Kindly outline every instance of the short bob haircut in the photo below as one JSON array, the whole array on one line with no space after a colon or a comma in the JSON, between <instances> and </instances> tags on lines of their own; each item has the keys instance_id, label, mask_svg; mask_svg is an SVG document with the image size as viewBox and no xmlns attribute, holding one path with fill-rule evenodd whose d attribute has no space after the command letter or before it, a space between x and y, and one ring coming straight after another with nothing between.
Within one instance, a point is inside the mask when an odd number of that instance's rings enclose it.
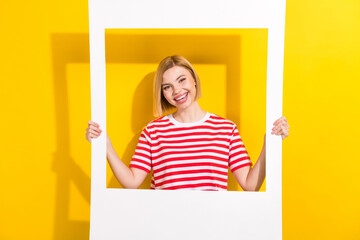
<instances>
[{"instance_id":1,"label":"short bob haircut","mask_svg":"<svg viewBox=\"0 0 360 240\"><path fill-rule=\"evenodd\" d=\"M196 93L195 100L199 99L201 96L201 90L200 81L198 75L193 67L189 61L183 57L179 55L172 55L174 56L169 56L162 60L159 65L156 71L154 81L154 116L160 117L169 110L175 107L167 101L163 95L162 87L163 75L165 71L175 66L179 66L183 67L189 71L193 78L195 82L196 89Z\"/></svg>"}]
</instances>

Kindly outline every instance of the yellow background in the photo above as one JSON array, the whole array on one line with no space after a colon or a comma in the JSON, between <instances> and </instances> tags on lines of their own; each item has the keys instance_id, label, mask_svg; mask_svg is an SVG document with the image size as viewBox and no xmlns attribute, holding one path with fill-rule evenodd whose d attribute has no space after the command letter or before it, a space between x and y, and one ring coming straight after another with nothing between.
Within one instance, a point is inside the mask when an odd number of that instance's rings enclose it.
<instances>
[{"instance_id":1,"label":"yellow background","mask_svg":"<svg viewBox=\"0 0 360 240\"><path fill-rule=\"evenodd\" d=\"M159 30L133 29L127 30L115 29L107 29L105 37L106 52L107 106L107 131L118 154L125 163L129 164L142 129L153 119L153 80L158 63L166 56L177 54L184 56L192 63L198 74L201 82L202 96L199 102L203 109L231 120L237 124L241 136L252 160L255 164L262 147L265 130L266 81L267 29L171 29ZM108 187L121 187L108 166L107 183ZM232 174L229 174L228 190L241 190ZM141 188L149 188L151 177L149 173L147 180L142 184ZM266 184L259 190L264 191Z\"/></svg>"},{"instance_id":2,"label":"yellow background","mask_svg":"<svg viewBox=\"0 0 360 240\"><path fill-rule=\"evenodd\" d=\"M88 21L87 1L55 1L18 2L5 0L0 3L0 28L1 32L0 49L0 89L1 111L0 125L2 129L0 171L0 239L87 239L89 228L90 167L90 145L84 140L86 124L90 117L90 103ZM356 0L334 1L305 1L287 1L286 16L284 87L284 114L291 124L291 135L283 144L283 239L360 239L360 193L359 158L357 152L358 137L360 133L359 95L360 61L360 2ZM222 74L222 66L216 66L217 74Z\"/></svg>"}]
</instances>

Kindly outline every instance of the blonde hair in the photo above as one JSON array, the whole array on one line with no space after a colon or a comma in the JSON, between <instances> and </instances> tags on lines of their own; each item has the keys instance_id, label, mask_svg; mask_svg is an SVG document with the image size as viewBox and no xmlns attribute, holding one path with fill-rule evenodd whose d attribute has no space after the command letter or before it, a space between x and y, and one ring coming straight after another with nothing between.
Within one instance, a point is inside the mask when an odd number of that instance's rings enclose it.
<instances>
[{"instance_id":1,"label":"blonde hair","mask_svg":"<svg viewBox=\"0 0 360 240\"><path fill-rule=\"evenodd\" d=\"M172 55L174 56L169 56L162 60L159 65L156 71L154 81L154 116L159 117L163 115L167 111L175 107L167 101L163 95L162 88L163 75L165 71L175 66L179 66L183 67L188 70L194 79L195 80L196 92L195 101L201 97L201 90L200 81L198 75L193 67L189 61L183 57L179 55Z\"/></svg>"}]
</instances>

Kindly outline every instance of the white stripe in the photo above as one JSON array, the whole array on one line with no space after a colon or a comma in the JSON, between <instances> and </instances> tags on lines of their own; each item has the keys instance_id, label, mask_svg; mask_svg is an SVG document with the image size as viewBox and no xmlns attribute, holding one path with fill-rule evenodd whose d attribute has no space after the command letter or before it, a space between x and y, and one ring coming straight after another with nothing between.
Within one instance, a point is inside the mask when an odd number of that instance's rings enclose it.
<instances>
[{"instance_id":1,"label":"white stripe","mask_svg":"<svg viewBox=\"0 0 360 240\"><path fill-rule=\"evenodd\" d=\"M157 130L172 130L180 128L190 128L188 127L182 126L180 127L175 125L165 126L165 124L157 126L149 126L147 127L147 131L152 134L153 133ZM220 129L225 127L227 128L231 127L231 129L225 129L232 132L233 130L234 125L227 123L217 124L206 122L202 124L201 123L201 127L212 127ZM197 128L195 129L191 129L194 130L199 130L203 128Z\"/></svg>"},{"instance_id":2,"label":"white stripe","mask_svg":"<svg viewBox=\"0 0 360 240\"><path fill-rule=\"evenodd\" d=\"M228 142L229 141L221 141L215 140L217 141L210 141L212 142L206 141L188 142L185 141L180 143L166 143L160 142L158 146L153 146L152 149L156 150L160 148L160 147L164 147L181 146L194 146L206 144L220 144L225 146L223 147L229 149ZM154 143L157 142L159 141L154 141Z\"/></svg>"},{"instance_id":3,"label":"white stripe","mask_svg":"<svg viewBox=\"0 0 360 240\"><path fill-rule=\"evenodd\" d=\"M142 147L150 150L150 146L146 144L139 143L138 142L137 147Z\"/></svg>"},{"instance_id":4,"label":"white stripe","mask_svg":"<svg viewBox=\"0 0 360 240\"><path fill-rule=\"evenodd\" d=\"M248 157L249 156L245 153L241 154L240 154L234 157L230 158L230 162L232 162L240 158L244 157Z\"/></svg>"},{"instance_id":5,"label":"white stripe","mask_svg":"<svg viewBox=\"0 0 360 240\"><path fill-rule=\"evenodd\" d=\"M150 149L149 151L140 149L135 149L135 154L133 155L136 155L136 153L141 153L146 155L150 157Z\"/></svg>"},{"instance_id":6,"label":"white stripe","mask_svg":"<svg viewBox=\"0 0 360 240\"><path fill-rule=\"evenodd\" d=\"M226 173L227 175L228 171L228 168L222 168L215 166L193 166L191 167L180 167L167 169L157 173L153 175L156 176L160 176L166 173L169 173L179 171L183 171L200 170L214 170ZM210 174L212 173L207 173Z\"/></svg>"},{"instance_id":7,"label":"white stripe","mask_svg":"<svg viewBox=\"0 0 360 240\"><path fill-rule=\"evenodd\" d=\"M140 166L146 169L150 170L151 168L148 166L142 163L138 162L132 162L131 164L136 166Z\"/></svg>"},{"instance_id":8,"label":"white stripe","mask_svg":"<svg viewBox=\"0 0 360 240\"><path fill-rule=\"evenodd\" d=\"M133 162L137 160L138 159L142 160L149 163L150 165L149 159L148 158L144 158L144 157L138 155L134 155L131 162Z\"/></svg>"},{"instance_id":9,"label":"white stripe","mask_svg":"<svg viewBox=\"0 0 360 240\"><path fill-rule=\"evenodd\" d=\"M196 134L202 133L205 135L211 135L208 133L217 133L222 135L225 134L229 134L229 138L230 137L232 132L231 130L223 129L218 129L214 130L210 129L200 129L192 130L194 129L190 129L188 130L184 130L169 132L160 132L156 134L152 134L160 137L165 136L170 136L182 134L189 134L198 133Z\"/></svg>"},{"instance_id":10,"label":"white stripe","mask_svg":"<svg viewBox=\"0 0 360 240\"><path fill-rule=\"evenodd\" d=\"M183 161L185 160L177 161L166 162L160 165L156 166L153 167L154 170L156 170L165 166L170 166L178 164L183 164L200 163L209 163L210 166L212 162L213 163L222 165L227 168L228 167L228 163L223 161L204 159L197 159L193 160L189 160Z\"/></svg>"},{"instance_id":11,"label":"white stripe","mask_svg":"<svg viewBox=\"0 0 360 240\"><path fill-rule=\"evenodd\" d=\"M216 177L221 178L225 180L227 180L227 176L221 175L222 174L211 173L213 174L205 173L195 173L191 174L179 174L175 175L167 176L163 178L156 180L156 183L161 183L165 181L170 180L184 178L189 178L205 176L210 177Z\"/></svg>"},{"instance_id":12,"label":"white stripe","mask_svg":"<svg viewBox=\"0 0 360 240\"><path fill-rule=\"evenodd\" d=\"M242 151L246 151L246 149L242 147L239 148L230 150L230 155L232 155Z\"/></svg>"},{"instance_id":13,"label":"white stripe","mask_svg":"<svg viewBox=\"0 0 360 240\"><path fill-rule=\"evenodd\" d=\"M205 187L196 187L181 189L176 190L179 191L186 191L201 190L207 190L222 191L227 191L227 189L220 188L211 186L207 186ZM156 190L160 190L164 188L160 187L158 188L156 188Z\"/></svg>"},{"instance_id":14,"label":"white stripe","mask_svg":"<svg viewBox=\"0 0 360 240\"><path fill-rule=\"evenodd\" d=\"M157 143L160 141L177 141L181 140L185 141L190 140L194 140L203 138L207 138L209 141L213 141L211 140L215 138L229 139L231 137L229 136L225 136L220 134L218 135L205 135L205 134L203 135L186 136L184 137L169 137L163 138L165 137L159 137L156 141L154 138L153 143L153 144Z\"/></svg>"},{"instance_id":15,"label":"white stripe","mask_svg":"<svg viewBox=\"0 0 360 240\"><path fill-rule=\"evenodd\" d=\"M224 154L220 154L209 152L207 153L191 153L191 155L188 153L171 154L163 156L155 160L153 158L153 163L155 164L163 160L175 158L174 159L184 158L182 157L187 157L204 156L205 154L205 157L208 156L218 157L223 159L223 161L227 161L228 160L228 156ZM180 160L183 162L187 162L189 160ZM213 159L209 159L208 161L213 161Z\"/></svg>"},{"instance_id":16,"label":"white stripe","mask_svg":"<svg viewBox=\"0 0 360 240\"><path fill-rule=\"evenodd\" d=\"M241 161L235 164L231 165L231 170L241 165L248 163L250 163L250 161L248 160L245 160Z\"/></svg>"},{"instance_id":17,"label":"white stripe","mask_svg":"<svg viewBox=\"0 0 360 240\"><path fill-rule=\"evenodd\" d=\"M193 181L183 181L171 183L165 184L162 186L160 187L165 188L176 186L183 185L199 184L204 183L209 183L216 184L222 186L227 187L227 183L225 183L220 181L214 180L197 180Z\"/></svg>"},{"instance_id":18,"label":"white stripe","mask_svg":"<svg viewBox=\"0 0 360 240\"><path fill-rule=\"evenodd\" d=\"M225 155L228 156L228 150L223 148L217 147L207 146L209 147L198 147L182 149L180 148L170 148L172 147L165 148L160 151L156 153L152 153L152 156L155 157L156 157L162 154L170 152L180 152L197 151L202 151L204 155L210 153L205 150L215 150L220 151L225 153L221 155ZM189 155L189 153L186 154Z\"/></svg>"}]
</instances>

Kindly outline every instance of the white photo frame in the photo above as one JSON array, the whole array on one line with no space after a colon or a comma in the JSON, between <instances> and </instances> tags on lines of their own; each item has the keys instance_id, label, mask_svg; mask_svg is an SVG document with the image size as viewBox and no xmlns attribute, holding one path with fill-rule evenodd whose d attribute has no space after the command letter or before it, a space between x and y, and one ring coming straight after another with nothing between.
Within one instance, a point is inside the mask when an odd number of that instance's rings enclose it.
<instances>
[{"instance_id":1,"label":"white photo frame","mask_svg":"<svg viewBox=\"0 0 360 240\"><path fill-rule=\"evenodd\" d=\"M268 28L267 86L266 95L266 134L267 183L266 192L210 192L188 191L167 191L112 189L106 188L106 142L105 133L93 141L92 145L91 176L91 198L90 239L256 239L282 239L281 150L281 138L271 135L272 124L282 113L282 93L285 19L285 0L264 1L226 0L222 1L206 0L173 2L164 0L147 1L143 0L126 1L106 0L89 0L90 50L91 98L91 119L100 124L101 128L106 130L106 88L105 65L105 29L110 28Z\"/></svg>"}]
</instances>

